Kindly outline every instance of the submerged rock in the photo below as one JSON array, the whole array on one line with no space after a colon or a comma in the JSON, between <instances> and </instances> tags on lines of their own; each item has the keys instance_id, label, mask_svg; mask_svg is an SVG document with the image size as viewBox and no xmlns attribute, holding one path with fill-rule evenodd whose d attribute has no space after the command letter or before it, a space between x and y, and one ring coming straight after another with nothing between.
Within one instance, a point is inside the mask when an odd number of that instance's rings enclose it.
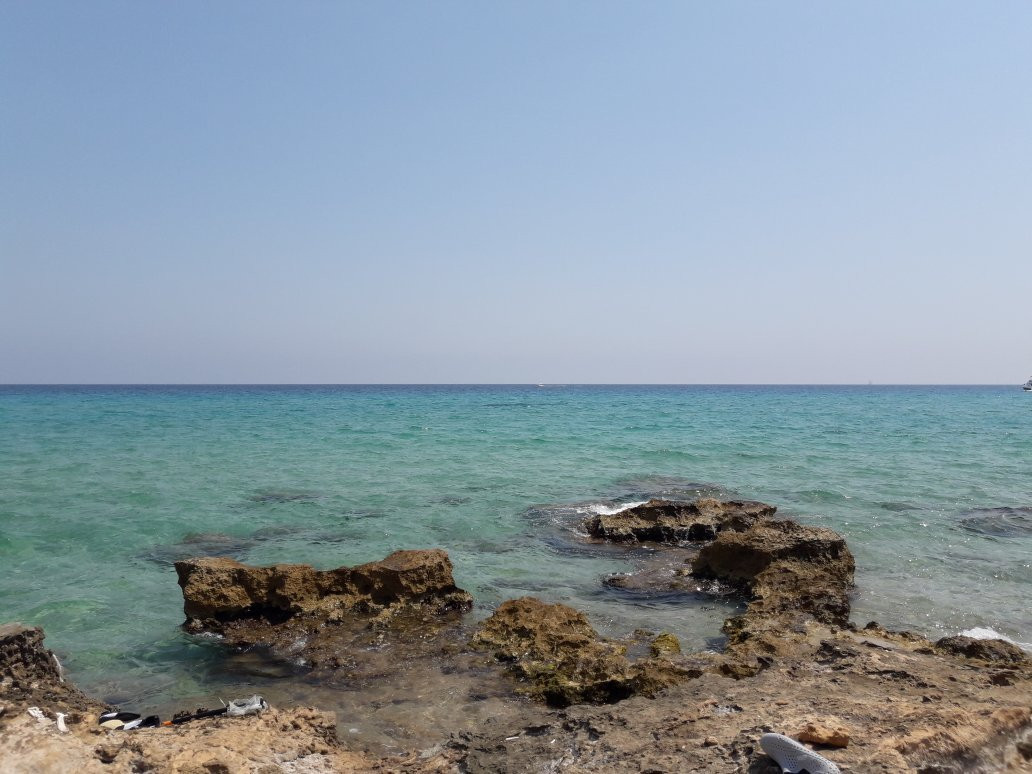
<instances>
[{"instance_id":1,"label":"submerged rock","mask_svg":"<svg viewBox=\"0 0 1032 774\"><path fill-rule=\"evenodd\" d=\"M204 557L227 557L237 559L242 557L259 542L255 537L240 537L219 533L189 533L178 543L163 545L156 545L137 555L139 558L169 566L186 559Z\"/></svg>"},{"instance_id":2,"label":"submerged rock","mask_svg":"<svg viewBox=\"0 0 1032 774\"><path fill-rule=\"evenodd\" d=\"M490 651L497 660L507 664L509 672L521 682L526 693L543 699L550 705L563 707L579 703L604 704L613 703L637 694L651 695L676 682L702 673L655 657L633 664L627 659L625 646L601 638L581 612L562 604L548 604L531 596L503 602L491 617L483 623L472 639L472 647Z\"/></svg>"},{"instance_id":3,"label":"submerged rock","mask_svg":"<svg viewBox=\"0 0 1032 774\"><path fill-rule=\"evenodd\" d=\"M969 511L960 521L960 525L963 529L973 532L994 537L1016 538L1032 536L1032 507L1024 506L1012 507L982 508Z\"/></svg>"},{"instance_id":4,"label":"submerged rock","mask_svg":"<svg viewBox=\"0 0 1032 774\"><path fill-rule=\"evenodd\" d=\"M701 498L690 502L653 499L645 503L611 514L596 515L586 522L587 531L593 536L619 542L636 542L647 541L665 543L712 540L719 533L726 530L741 531L761 520L773 516L776 510L774 506L754 501L723 501L711 498Z\"/></svg>"}]
</instances>

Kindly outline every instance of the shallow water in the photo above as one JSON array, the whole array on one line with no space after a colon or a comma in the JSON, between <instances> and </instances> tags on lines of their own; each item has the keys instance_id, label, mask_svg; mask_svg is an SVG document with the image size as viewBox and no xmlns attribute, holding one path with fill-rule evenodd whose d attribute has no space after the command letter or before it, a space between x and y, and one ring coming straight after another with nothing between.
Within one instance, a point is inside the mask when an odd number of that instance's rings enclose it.
<instances>
[{"instance_id":1,"label":"shallow water","mask_svg":"<svg viewBox=\"0 0 1032 774\"><path fill-rule=\"evenodd\" d=\"M688 497L706 491L771 501L784 514L844 533L859 563L853 619L908 627L936 637L982 626L1024 643L1032 643L1032 529L1032 395L1007 387L175 387L0 388L0 619L41 625L76 681L89 691L146 710L254 685L283 700L320 688L229 666L216 643L181 634L182 604L171 561L195 553L215 552L253 563L306 562L323 568L374 560L398 548L444 547L453 558L457 583L475 595L480 616L504 599L528 593L580 607L606 635L622 636L637 628L675 631L690 648L711 646L732 603L699 595L639 595L601 585L603 575L630 571L647 559L647 552L587 545L578 535L582 520L593 511L658 496ZM371 744L388 736L391 723L408 729L420 712L407 705L366 733Z\"/></svg>"}]
</instances>

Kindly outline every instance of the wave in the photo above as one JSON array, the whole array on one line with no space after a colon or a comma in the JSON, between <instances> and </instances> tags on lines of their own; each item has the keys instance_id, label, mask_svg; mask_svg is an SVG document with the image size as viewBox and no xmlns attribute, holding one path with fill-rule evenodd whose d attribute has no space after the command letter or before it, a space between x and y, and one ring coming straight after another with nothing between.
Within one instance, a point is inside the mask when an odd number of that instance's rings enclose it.
<instances>
[{"instance_id":1,"label":"wave","mask_svg":"<svg viewBox=\"0 0 1032 774\"><path fill-rule=\"evenodd\" d=\"M989 627L973 627L961 632L959 635L981 640L999 639L1020 647L1024 650L1032 652L1032 643L1023 643L1014 640Z\"/></svg>"}]
</instances>

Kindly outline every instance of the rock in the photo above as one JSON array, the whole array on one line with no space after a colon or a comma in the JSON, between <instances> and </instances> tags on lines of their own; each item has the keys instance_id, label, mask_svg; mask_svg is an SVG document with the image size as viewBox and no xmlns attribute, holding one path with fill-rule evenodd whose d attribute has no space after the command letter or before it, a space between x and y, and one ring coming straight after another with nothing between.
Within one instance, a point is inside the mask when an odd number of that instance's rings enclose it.
<instances>
[{"instance_id":1,"label":"rock","mask_svg":"<svg viewBox=\"0 0 1032 774\"><path fill-rule=\"evenodd\" d=\"M40 627L27 627L17 623L9 623L0 626L0 674L17 682L50 681L59 682L60 674L52 653L43 646L44 633Z\"/></svg>"},{"instance_id":2,"label":"rock","mask_svg":"<svg viewBox=\"0 0 1032 774\"><path fill-rule=\"evenodd\" d=\"M589 533L596 537L619 542L634 542L647 541L665 543L711 540L721 531L742 531L760 520L771 517L776 512L776 507L753 501L722 501L711 498L702 498L691 502L684 502L654 499L642 504L612 514L598 515L588 520L586 526Z\"/></svg>"},{"instance_id":3,"label":"rock","mask_svg":"<svg viewBox=\"0 0 1032 774\"><path fill-rule=\"evenodd\" d=\"M843 748L847 747L850 741L850 730L838 720L830 718L825 718L818 721L807 721L797 736L798 741L814 744Z\"/></svg>"},{"instance_id":4,"label":"rock","mask_svg":"<svg viewBox=\"0 0 1032 774\"><path fill-rule=\"evenodd\" d=\"M676 636L667 632L663 632L656 637L650 645L650 653L655 657L663 656L669 654L681 654L681 648L680 642Z\"/></svg>"},{"instance_id":5,"label":"rock","mask_svg":"<svg viewBox=\"0 0 1032 774\"><path fill-rule=\"evenodd\" d=\"M72 712L86 710L100 705L90 700L73 686L64 683L59 665L52 652L44 647L44 632L40 627L28 627L18 623L0 624L0 691L5 699L18 709L33 704L38 704L52 711Z\"/></svg>"},{"instance_id":6,"label":"rock","mask_svg":"<svg viewBox=\"0 0 1032 774\"><path fill-rule=\"evenodd\" d=\"M853 558L841 536L827 528L800 525L792 521L767 521L755 525L746 530L721 532L712 542L702 548L693 567L693 572L702 577L713 577L750 586L756 577L774 562L792 560L809 565L819 565L834 571L851 582L855 566Z\"/></svg>"},{"instance_id":7,"label":"rock","mask_svg":"<svg viewBox=\"0 0 1032 774\"><path fill-rule=\"evenodd\" d=\"M1013 664L1021 665L1032 660L1020 647L1001 639L977 639L965 636L952 636L939 639L934 646L935 650L941 654L956 655L994 663Z\"/></svg>"},{"instance_id":8,"label":"rock","mask_svg":"<svg viewBox=\"0 0 1032 774\"><path fill-rule=\"evenodd\" d=\"M417 606L437 614L470 610L473 598L454 584L450 559L443 550L398 551L378 562L326 571L318 571L308 565L281 564L268 567L252 567L228 558L202 558L179 561L175 565L184 599L185 625L189 631L212 631L222 633L228 623L243 619L259 619L270 625L280 624L296 616L313 617L328 621L339 621L350 616L379 614L399 606Z\"/></svg>"},{"instance_id":9,"label":"rock","mask_svg":"<svg viewBox=\"0 0 1032 774\"><path fill-rule=\"evenodd\" d=\"M538 695L553 706L566 706L579 702L610 703L633 695L633 678L623 647L602 640L580 612L561 604L547 604L535 598L525 597L504 602L473 636L472 645L479 649L490 650L496 659L509 665L509 670L520 680L528 683L528 692Z\"/></svg>"},{"instance_id":10,"label":"rock","mask_svg":"<svg viewBox=\"0 0 1032 774\"><path fill-rule=\"evenodd\" d=\"M610 574L602 578L602 585L608 589L616 589L623 593L646 596L703 593L703 586L698 579L691 576L690 563L699 552L694 548L667 547L660 551L649 552L647 556L635 558L637 566L632 571ZM709 587L715 584L704 584Z\"/></svg>"},{"instance_id":11,"label":"rock","mask_svg":"<svg viewBox=\"0 0 1032 774\"><path fill-rule=\"evenodd\" d=\"M633 665L627 658L624 646L602 639L588 622L583 613L561 604L547 604L531 596L503 602L491 617L487 619L473 636L471 643L474 648L491 652L495 659L506 664L509 672L520 682L524 691L554 706L563 707L578 703L606 704L616 702L638 693L650 695L673 683L702 673L660 660L650 659Z\"/></svg>"},{"instance_id":12,"label":"rock","mask_svg":"<svg viewBox=\"0 0 1032 774\"><path fill-rule=\"evenodd\" d=\"M1026 740L1024 741L1019 741L1016 746L1017 751L1025 761L1032 761L1032 740Z\"/></svg>"},{"instance_id":13,"label":"rock","mask_svg":"<svg viewBox=\"0 0 1032 774\"><path fill-rule=\"evenodd\" d=\"M848 590L852 587L855 564L853 557L841 536L826 528L801 525L791 521L763 521L741 532L727 531L719 533L714 541L702 547L691 571L698 577L713 578L736 585L751 593L753 599L748 612L755 616L770 617L785 612L804 612L823 622L846 625L849 613Z\"/></svg>"},{"instance_id":14,"label":"rock","mask_svg":"<svg viewBox=\"0 0 1032 774\"><path fill-rule=\"evenodd\" d=\"M713 746L719 745L719 740L714 736L709 736L704 739L703 745L708 747Z\"/></svg>"}]
</instances>

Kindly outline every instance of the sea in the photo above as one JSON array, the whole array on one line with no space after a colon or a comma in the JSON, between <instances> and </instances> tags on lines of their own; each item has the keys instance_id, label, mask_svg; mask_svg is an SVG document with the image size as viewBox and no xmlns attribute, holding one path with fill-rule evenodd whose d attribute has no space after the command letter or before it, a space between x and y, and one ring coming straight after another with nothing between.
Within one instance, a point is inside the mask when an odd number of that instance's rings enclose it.
<instances>
[{"instance_id":1,"label":"sea","mask_svg":"<svg viewBox=\"0 0 1032 774\"><path fill-rule=\"evenodd\" d=\"M594 545L584 539L584 519L656 497L684 499L705 495L763 500L777 506L780 515L843 533L858 562L852 619L916 631L934 638L965 632L1032 644L1032 397L1015 386L589 386L576 385L402 386L0 386L0 620L41 626L71 680L114 705L143 712L258 690L282 700L329 701L311 693L302 696L274 670L230 668L217 639L187 635L173 561L195 555L227 555L252 564L294 562L329 568L377 560L398 549L443 547L451 557L457 584L475 596L474 620L505 599L527 595L575 606L607 637L621 638L636 630L672 631L688 649L720 648L720 623L741 601L700 591L635 592L602 583L610 575L637 572L652 550ZM370 724L359 693L337 707L344 728L374 746L404 735L423 739L394 716Z\"/></svg>"}]
</instances>

